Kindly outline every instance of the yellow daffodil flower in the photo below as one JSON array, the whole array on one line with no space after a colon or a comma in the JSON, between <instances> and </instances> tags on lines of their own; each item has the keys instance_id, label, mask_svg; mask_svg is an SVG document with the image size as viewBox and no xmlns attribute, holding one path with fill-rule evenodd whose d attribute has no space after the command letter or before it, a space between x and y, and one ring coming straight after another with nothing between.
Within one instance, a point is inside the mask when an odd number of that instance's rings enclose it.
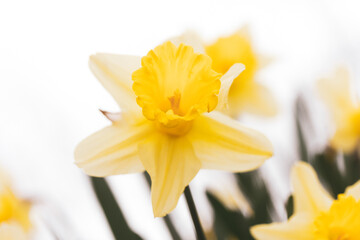
<instances>
[{"instance_id":1,"label":"yellow daffodil flower","mask_svg":"<svg viewBox=\"0 0 360 240\"><path fill-rule=\"evenodd\" d=\"M186 187L201 168L226 170L231 171L247 171L258 167L273 154L271 143L262 134L247 128L216 110L226 106L228 91L232 81L243 69L243 65L235 64L226 74L222 75L212 70L210 57L194 52L192 47L182 44L177 47L168 41L152 50L143 58L119 55L99 54L90 57L90 68L106 89L112 94L122 111L120 115L106 115L113 121L111 125L87 138L79 144L75 151L75 161L88 175L103 176L148 171L152 181L151 193L154 216L162 217L174 209L180 196Z\"/></svg>"},{"instance_id":2,"label":"yellow daffodil flower","mask_svg":"<svg viewBox=\"0 0 360 240\"><path fill-rule=\"evenodd\" d=\"M336 149L338 149L348 153L354 150L359 145L360 137L360 102L356 97L352 95L348 72L343 67L336 72L334 77L326 79L321 79L318 83L318 88L321 96L329 107L336 125L336 131L331 141L331 145Z\"/></svg>"},{"instance_id":3,"label":"yellow daffodil flower","mask_svg":"<svg viewBox=\"0 0 360 240\"><path fill-rule=\"evenodd\" d=\"M294 213L287 222L281 223L264 224L255 226L251 228L251 232L255 239L262 240L356 240L360 240L360 181L347 188L344 194L339 194L338 199L334 200L325 190L321 185L312 167L308 163L300 162L295 165L292 171L291 179L293 188L294 206Z\"/></svg>"},{"instance_id":4,"label":"yellow daffodil flower","mask_svg":"<svg viewBox=\"0 0 360 240\"><path fill-rule=\"evenodd\" d=\"M240 63L244 64L246 68L242 74L235 79L229 93L229 108L226 113L233 117L234 117L244 112L266 116L272 116L276 114L276 103L274 98L270 91L264 86L256 81L255 80L256 73L262 66L265 62L263 57L257 55L254 51L249 34L246 28L244 28L230 36L219 38L215 43L205 46L206 54L211 57L213 61L212 66L214 70L220 73L224 73L235 63Z\"/></svg>"},{"instance_id":5,"label":"yellow daffodil flower","mask_svg":"<svg viewBox=\"0 0 360 240\"><path fill-rule=\"evenodd\" d=\"M29 239L28 238L27 234L30 229L31 225L29 217L30 205L29 203L21 200L15 196L11 190L7 187L3 187L0 191L0 239L13 240Z\"/></svg>"},{"instance_id":6,"label":"yellow daffodil flower","mask_svg":"<svg viewBox=\"0 0 360 240\"><path fill-rule=\"evenodd\" d=\"M231 186L231 184L226 184L228 185L221 185L221 187L216 187L212 186L208 189L224 206L230 210L237 211L241 210L240 211L246 216L248 216L253 215L253 211L248 201L243 194L240 189L236 186Z\"/></svg>"}]
</instances>

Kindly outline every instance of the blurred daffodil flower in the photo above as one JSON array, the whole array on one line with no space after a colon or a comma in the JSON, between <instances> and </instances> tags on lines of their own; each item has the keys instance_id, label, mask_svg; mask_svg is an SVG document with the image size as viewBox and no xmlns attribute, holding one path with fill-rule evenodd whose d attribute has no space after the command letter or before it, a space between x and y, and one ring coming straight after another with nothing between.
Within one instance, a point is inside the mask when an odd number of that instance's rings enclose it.
<instances>
[{"instance_id":1,"label":"blurred daffodil flower","mask_svg":"<svg viewBox=\"0 0 360 240\"><path fill-rule=\"evenodd\" d=\"M31 227L31 223L29 217L30 203L17 198L11 190L7 185L2 183L3 185L0 190L0 239L13 240L17 240L28 239L28 232Z\"/></svg>"},{"instance_id":2,"label":"blurred daffodil flower","mask_svg":"<svg viewBox=\"0 0 360 240\"><path fill-rule=\"evenodd\" d=\"M272 144L261 134L245 127L218 111L226 105L228 92L233 80L244 68L242 64L234 64L224 76L211 69L211 58L194 51L192 47L183 44L175 45L168 41L154 48L144 57L104 54L97 54L90 57L90 68L106 89L112 94L122 111L120 115L105 113L112 122L112 125L103 129L82 141L75 150L75 163L89 175L102 176L148 171L152 181L151 193L154 216L162 217L174 209L182 192L201 168L216 169L238 172L257 168L272 155Z\"/></svg>"},{"instance_id":3,"label":"blurred daffodil flower","mask_svg":"<svg viewBox=\"0 0 360 240\"><path fill-rule=\"evenodd\" d=\"M294 213L287 222L281 223L264 224L255 226L251 228L251 232L254 237L259 240L302 240L307 239L326 240L330 239L345 240L358 240L360 235L360 181L347 188L344 194L339 194L338 199L334 200L325 190L321 185L312 167L308 163L300 162L295 165L292 171L291 179L293 188L294 204Z\"/></svg>"},{"instance_id":4,"label":"blurred daffodil flower","mask_svg":"<svg viewBox=\"0 0 360 240\"><path fill-rule=\"evenodd\" d=\"M271 116L275 115L277 111L276 102L270 91L264 86L255 80L257 71L269 61L264 57L256 54L253 48L250 36L246 27L245 27L234 34L227 37L222 37L216 40L213 44L205 46L206 54L211 57L213 61L212 66L214 70L220 73L225 73L235 63L241 63L245 65L245 69L243 73L236 78L229 91L229 107L226 113L233 117L235 117L244 112L265 116Z\"/></svg>"},{"instance_id":5,"label":"blurred daffodil flower","mask_svg":"<svg viewBox=\"0 0 360 240\"><path fill-rule=\"evenodd\" d=\"M359 145L360 137L360 102L358 98L355 97L351 91L349 75L345 68L339 68L334 77L326 79L321 79L318 83L318 88L321 96L327 104L335 122L336 126L336 131L331 141L331 145L336 149L338 149L348 153L354 150Z\"/></svg>"},{"instance_id":6,"label":"blurred daffodil flower","mask_svg":"<svg viewBox=\"0 0 360 240\"><path fill-rule=\"evenodd\" d=\"M227 179L224 181L217 181L220 183L216 184L212 184L208 189L208 191L214 195L224 206L230 210L235 211L241 211L245 216L249 216L253 215L253 211L248 201L234 181L234 179Z\"/></svg>"}]
</instances>

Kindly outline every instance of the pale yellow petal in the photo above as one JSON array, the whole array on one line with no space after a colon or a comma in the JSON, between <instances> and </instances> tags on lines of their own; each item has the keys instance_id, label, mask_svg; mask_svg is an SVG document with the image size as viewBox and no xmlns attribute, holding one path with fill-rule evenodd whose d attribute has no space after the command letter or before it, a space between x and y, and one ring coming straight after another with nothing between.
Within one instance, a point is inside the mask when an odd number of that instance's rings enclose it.
<instances>
[{"instance_id":1,"label":"pale yellow petal","mask_svg":"<svg viewBox=\"0 0 360 240\"><path fill-rule=\"evenodd\" d=\"M258 68L261 69L266 67L275 61L274 57L266 55L257 55L257 60Z\"/></svg>"},{"instance_id":2,"label":"pale yellow petal","mask_svg":"<svg viewBox=\"0 0 360 240\"><path fill-rule=\"evenodd\" d=\"M7 191L9 187L11 184L11 178L8 173L4 169L0 168L0 193L4 191Z\"/></svg>"},{"instance_id":3,"label":"pale yellow petal","mask_svg":"<svg viewBox=\"0 0 360 240\"><path fill-rule=\"evenodd\" d=\"M336 131L331 141L332 147L345 152L348 153L354 150L358 141L360 134L360 129L359 125L360 117L360 110L352 91L348 71L344 68L339 68L334 76L327 79L322 79L318 81L318 88L320 95L328 106L334 120L336 127Z\"/></svg>"},{"instance_id":4,"label":"pale yellow petal","mask_svg":"<svg viewBox=\"0 0 360 240\"><path fill-rule=\"evenodd\" d=\"M189 46L193 47L194 51L195 52L204 54L205 52L204 45L201 38L200 37L196 32L190 30L185 32L181 35L170 39L170 40L174 45L178 46L182 43Z\"/></svg>"},{"instance_id":5,"label":"pale yellow petal","mask_svg":"<svg viewBox=\"0 0 360 240\"><path fill-rule=\"evenodd\" d=\"M242 86L242 88L236 89L232 89L232 92L230 96L230 110L232 116L236 116L242 113L246 112L252 114L266 116L274 116L277 112L277 104L275 99L273 95L270 90L266 87L256 82L252 82L247 85Z\"/></svg>"},{"instance_id":6,"label":"pale yellow petal","mask_svg":"<svg viewBox=\"0 0 360 240\"><path fill-rule=\"evenodd\" d=\"M295 164L292 170L291 177L292 184L294 192L293 194L294 198L294 205L295 213L305 212L316 215L320 211L324 211L328 210L331 205L333 200L329 194L322 186L314 170L308 163L303 162L299 162Z\"/></svg>"},{"instance_id":7,"label":"pale yellow petal","mask_svg":"<svg viewBox=\"0 0 360 240\"><path fill-rule=\"evenodd\" d=\"M123 121L114 124L99 131L82 141L77 147L75 151L75 163L88 174L94 176L105 176L128 173L140 172L144 170L144 168L138 156L138 144L152 131L153 127L150 123L146 122L135 126L129 125Z\"/></svg>"},{"instance_id":8,"label":"pale yellow petal","mask_svg":"<svg viewBox=\"0 0 360 240\"><path fill-rule=\"evenodd\" d=\"M335 74L335 76L326 79L322 79L318 81L318 90L320 95L329 107L334 118L337 124L341 124L347 116L348 113L353 111L355 107L351 96L349 75L348 71L344 68L339 68Z\"/></svg>"},{"instance_id":9,"label":"pale yellow petal","mask_svg":"<svg viewBox=\"0 0 360 240\"><path fill-rule=\"evenodd\" d=\"M201 163L196 157L189 141L184 137L174 137L164 134L158 133L154 133L147 141L139 145L139 151L141 160L145 168L150 175L152 182L151 190L153 210L155 217L161 217L166 215L176 207L178 200L185 188L195 176L201 167Z\"/></svg>"},{"instance_id":10,"label":"pale yellow petal","mask_svg":"<svg viewBox=\"0 0 360 240\"><path fill-rule=\"evenodd\" d=\"M10 223L1 223L0 226L0 239L9 240L26 240L30 238L20 225L12 222Z\"/></svg>"},{"instance_id":11,"label":"pale yellow petal","mask_svg":"<svg viewBox=\"0 0 360 240\"><path fill-rule=\"evenodd\" d=\"M360 180L358 181L354 184L353 185L346 188L345 195L349 196L353 196L358 202L360 199Z\"/></svg>"},{"instance_id":12,"label":"pale yellow petal","mask_svg":"<svg viewBox=\"0 0 360 240\"><path fill-rule=\"evenodd\" d=\"M253 210L250 205L248 201L238 187L230 186L222 183L220 187L214 187L213 185L207 190L210 192L218 199L219 199L224 206L231 210L236 211L241 210L244 215L249 216L253 214Z\"/></svg>"},{"instance_id":13,"label":"pale yellow petal","mask_svg":"<svg viewBox=\"0 0 360 240\"><path fill-rule=\"evenodd\" d=\"M195 153L202 162L203 168L225 170L235 172L249 171L258 167L267 159L271 157L273 152L272 145L264 135L254 130L244 127L236 121L225 115L215 111L197 118L194 122L193 128L188 134L189 139L191 139Z\"/></svg>"},{"instance_id":14,"label":"pale yellow petal","mask_svg":"<svg viewBox=\"0 0 360 240\"><path fill-rule=\"evenodd\" d=\"M344 68L339 68L333 77L326 79L321 79L318 83L318 89L321 96L329 108L336 125L336 131L331 141L331 145L337 149L348 153L354 150L358 141L360 134L360 129L359 125L360 117L360 109L356 102L355 98L352 94L348 71Z\"/></svg>"},{"instance_id":15,"label":"pale yellow petal","mask_svg":"<svg viewBox=\"0 0 360 240\"><path fill-rule=\"evenodd\" d=\"M251 37L250 28L248 24L246 24L240 28L237 32L237 34L244 37L250 41L251 39Z\"/></svg>"},{"instance_id":16,"label":"pale yellow petal","mask_svg":"<svg viewBox=\"0 0 360 240\"><path fill-rule=\"evenodd\" d=\"M20 199L17 199L16 202L15 210L13 212L13 219L15 220L22 226L23 230L28 231L30 230L32 226L30 217L29 216L31 208L31 206L30 202L27 202Z\"/></svg>"},{"instance_id":17,"label":"pale yellow petal","mask_svg":"<svg viewBox=\"0 0 360 240\"><path fill-rule=\"evenodd\" d=\"M236 63L238 64L235 64L222 76L220 80L221 82L221 86L220 91L218 97L218 104L216 109L219 110L225 110L229 108L228 103L228 99L229 91L235 78L237 78L242 71L245 70L245 66L240 63Z\"/></svg>"},{"instance_id":18,"label":"pale yellow petal","mask_svg":"<svg viewBox=\"0 0 360 240\"><path fill-rule=\"evenodd\" d=\"M133 82L131 78L132 72L141 67L141 57L121 55L105 54L99 53L90 57L89 64L90 68L94 74L105 88L111 94L122 110L133 113L137 114L141 114L141 110L136 101L136 97L132 89Z\"/></svg>"},{"instance_id":19,"label":"pale yellow petal","mask_svg":"<svg viewBox=\"0 0 360 240\"><path fill-rule=\"evenodd\" d=\"M119 122L122 118L122 114L121 112L117 112L115 113L102 110L100 110L100 111L106 118L112 122Z\"/></svg>"},{"instance_id":20,"label":"pale yellow petal","mask_svg":"<svg viewBox=\"0 0 360 240\"><path fill-rule=\"evenodd\" d=\"M289 219L287 222L281 223L264 224L258 225L251 227L250 231L253 236L256 240L310 240L315 239L313 234L313 230L312 226L314 220L311 215L305 214L297 214Z\"/></svg>"}]
</instances>

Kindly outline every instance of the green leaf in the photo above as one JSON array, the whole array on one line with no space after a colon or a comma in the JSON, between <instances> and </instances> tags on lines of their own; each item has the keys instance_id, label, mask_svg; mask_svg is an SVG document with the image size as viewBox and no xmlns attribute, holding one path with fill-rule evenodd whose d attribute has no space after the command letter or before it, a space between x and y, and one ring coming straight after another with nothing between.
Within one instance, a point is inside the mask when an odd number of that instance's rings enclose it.
<instances>
[{"instance_id":1,"label":"green leaf","mask_svg":"<svg viewBox=\"0 0 360 240\"><path fill-rule=\"evenodd\" d=\"M343 193L346 187L346 183L344 177L341 173L337 161L337 154L332 148L327 148L323 153L315 155L312 160L312 164L317 172L319 178L325 187L331 192L333 197L336 198L338 194Z\"/></svg>"},{"instance_id":2,"label":"green leaf","mask_svg":"<svg viewBox=\"0 0 360 240\"><path fill-rule=\"evenodd\" d=\"M290 195L287 200L285 204L285 208L287 213L287 217L289 218L293 215L294 211L294 202L293 195Z\"/></svg>"},{"instance_id":3,"label":"green leaf","mask_svg":"<svg viewBox=\"0 0 360 240\"><path fill-rule=\"evenodd\" d=\"M346 182L348 186L351 185L352 185L359 180L360 180L360 159L359 152L358 152L355 150L354 152L350 154L344 155L345 165L345 170Z\"/></svg>"},{"instance_id":4,"label":"green leaf","mask_svg":"<svg viewBox=\"0 0 360 240\"><path fill-rule=\"evenodd\" d=\"M307 162L309 162L309 154L306 142L305 134L304 130L307 127L311 126L308 112L304 99L300 96L296 99L295 106L295 121L297 138L297 142L298 146L297 145L299 156L300 156L300 160Z\"/></svg>"},{"instance_id":5,"label":"green leaf","mask_svg":"<svg viewBox=\"0 0 360 240\"><path fill-rule=\"evenodd\" d=\"M272 216L276 216L276 212L271 197L263 179L259 171L257 170L251 172L234 174L237 180L240 189L248 200L254 214L246 218L239 209L238 211L228 209L213 195L209 192L207 192L207 196L214 211L215 216L214 221L214 229L218 239L240 239L242 240L253 239L249 231L251 226L263 223L272 223Z\"/></svg>"},{"instance_id":6,"label":"green leaf","mask_svg":"<svg viewBox=\"0 0 360 240\"><path fill-rule=\"evenodd\" d=\"M113 234L116 240L141 240L142 238L134 232L131 229L128 225L119 205L118 205L116 200L108 184L104 178L90 177L93 189L100 204L109 224Z\"/></svg>"},{"instance_id":7,"label":"green leaf","mask_svg":"<svg viewBox=\"0 0 360 240\"><path fill-rule=\"evenodd\" d=\"M249 222L240 211L236 211L230 210L223 205L211 192L207 191L206 194L209 201L214 211L214 229L217 239L227 239L231 238L232 239L251 240L253 239L249 231Z\"/></svg>"},{"instance_id":8,"label":"green leaf","mask_svg":"<svg viewBox=\"0 0 360 240\"><path fill-rule=\"evenodd\" d=\"M252 223L253 224L268 223L272 223L272 216L276 218L276 213L274 205L269 192L261 175L259 170L254 170L254 171L243 173L236 173L235 175L239 186L244 195L248 200L252 208L254 213L254 217Z\"/></svg>"}]
</instances>

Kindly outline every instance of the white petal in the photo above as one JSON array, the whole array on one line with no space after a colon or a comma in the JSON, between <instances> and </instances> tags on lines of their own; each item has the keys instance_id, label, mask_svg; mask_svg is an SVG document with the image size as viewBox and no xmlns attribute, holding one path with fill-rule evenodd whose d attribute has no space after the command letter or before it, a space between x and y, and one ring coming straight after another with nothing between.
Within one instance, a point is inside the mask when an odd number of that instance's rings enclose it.
<instances>
[{"instance_id":1,"label":"white petal","mask_svg":"<svg viewBox=\"0 0 360 240\"><path fill-rule=\"evenodd\" d=\"M75 163L88 174L94 176L105 176L129 173L140 172L144 170L144 168L138 156L138 144L152 131L153 126L146 122L142 124L134 126L126 124L123 122L119 122L103 129L90 136L81 142L77 147L75 151Z\"/></svg>"},{"instance_id":2,"label":"white petal","mask_svg":"<svg viewBox=\"0 0 360 240\"><path fill-rule=\"evenodd\" d=\"M151 190L153 210L155 218L164 216L175 208L179 198L186 187L198 172L201 166L200 161L196 158L191 145L185 137L174 137L160 133L155 133L145 142L139 145L140 158L144 166L150 175L152 182Z\"/></svg>"},{"instance_id":3,"label":"white petal","mask_svg":"<svg viewBox=\"0 0 360 240\"><path fill-rule=\"evenodd\" d=\"M294 194L293 192L294 199L294 203L295 213L304 212L316 215L321 211L325 211L329 209L331 205L333 200L329 194L322 186L313 168L308 164L303 162L299 162L295 164L292 170L291 177L292 185L294 189Z\"/></svg>"},{"instance_id":4,"label":"white petal","mask_svg":"<svg viewBox=\"0 0 360 240\"><path fill-rule=\"evenodd\" d=\"M272 156L272 145L266 137L257 131L244 127L236 121L225 115L219 112L214 111L209 114L204 114L203 116L196 118L192 129L188 134L189 139L191 140L196 154L201 161L203 168L225 170L235 172L250 171L260 166L264 161Z\"/></svg>"},{"instance_id":5,"label":"white petal","mask_svg":"<svg viewBox=\"0 0 360 240\"><path fill-rule=\"evenodd\" d=\"M241 72L245 70L245 65L241 64L242 63L238 63L236 64L235 64L222 76L220 80L221 82L221 86L220 91L218 97L218 101L217 110L223 110L228 108L228 97L229 91L235 78L237 78Z\"/></svg>"}]
</instances>

